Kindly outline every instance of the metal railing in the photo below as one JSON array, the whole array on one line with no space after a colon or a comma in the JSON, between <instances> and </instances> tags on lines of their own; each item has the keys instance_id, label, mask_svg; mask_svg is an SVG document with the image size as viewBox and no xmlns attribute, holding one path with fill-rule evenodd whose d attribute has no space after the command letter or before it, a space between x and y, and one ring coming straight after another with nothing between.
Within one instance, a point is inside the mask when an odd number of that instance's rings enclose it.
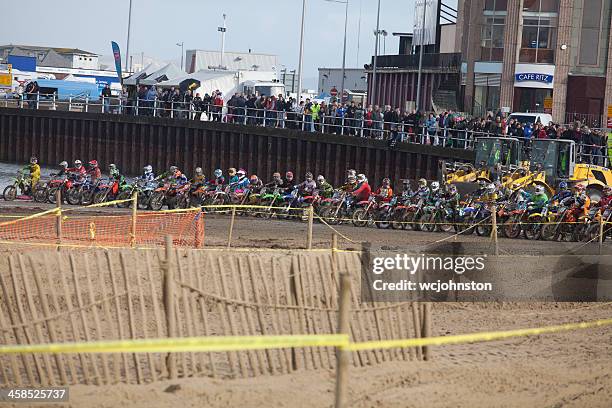
<instances>
[{"instance_id":1,"label":"metal railing","mask_svg":"<svg viewBox=\"0 0 612 408\"><path fill-rule=\"evenodd\" d=\"M36 93L28 95L23 94L17 99L8 99L0 100L0 106L36 109L65 110L71 111L171 118L175 119L208 121L249 126L270 127L320 133L386 140L392 147L399 143L411 143L459 149L473 149L475 137L497 136L489 132L466 129L441 128L436 120L435 124L403 122L388 122L366 118L364 109L357 117L348 117L342 114L314 114L294 109L282 111L246 106L219 106L198 101L163 100L159 98L152 99L131 99L123 97L101 97L96 99L71 97L67 100L59 100L54 93L48 95ZM579 144L577 148L579 162L608 166L610 162L606 145ZM525 138L525 150L529 149L530 139Z\"/></svg>"}]
</instances>

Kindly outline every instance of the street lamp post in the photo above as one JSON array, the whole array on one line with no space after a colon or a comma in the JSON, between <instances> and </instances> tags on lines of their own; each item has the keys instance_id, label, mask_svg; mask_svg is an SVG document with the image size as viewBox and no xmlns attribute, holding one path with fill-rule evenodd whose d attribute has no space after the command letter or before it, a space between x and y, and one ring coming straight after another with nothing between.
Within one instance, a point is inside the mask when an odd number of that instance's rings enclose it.
<instances>
[{"instance_id":1,"label":"street lamp post","mask_svg":"<svg viewBox=\"0 0 612 408\"><path fill-rule=\"evenodd\" d=\"M376 90L376 74L377 68L378 46L378 37L380 29L379 30L380 22L380 10L381 0L378 0L377 16L377 20L375 36L375 50L373 66L372 81L371 95L368 95L368 101L373 104L375 100Z\"/></svg>"},{"instance_id":2,"label":"street lamp post","mask_svg":"<svg viewBox=\"0 0 612 408\"><path fill-rule=\"evenodd\" d=\"M423 20L421 36L420 47L419 66L418 70L417 87L417 93L415 106L418 113L420 106L421 88L422 74L422 69L424 49L425 33L425 24L426 16L427 0L423 0Z\"/></svg>"},{"instance_id":3,"label":"street lamp post","mask_svg":"<svg viewBox=\"0 0 612 408\"><path fill-rule=\"evenodd\" d=\"M303 68L303 63L304 41L304 32L305 20L306 0L303 0L301 20L301 30L300 43L299 58L298 71L299 69L298 76L298 85L296 102L298 106L301 99Z\"/></svg>"},{"instance_id":4,"label":"street lamp post","mask_svg":"<svg viewBox=\"0 0 612 408\"><path fill-rule=\"evenodd\" d=\"M345 84L346 58L347 36L348 13L349 0L346 0L345 9L345 21L344 30L343 53L342 71L341 88L341 93L342 91L341 101L344 101Z\"/></svg>"},{"instance_id":5,"label":"street lamp post","mask_svg":"<svg viewBox=\"0 0 612 408\"><path fill-rule=\"evenodd\" d=\"M127 72L129 71L129 67L128 62L130 60L129 57L130 36L131 30L131 26L132 6L132 0L129 1L128 23L127 37L126 50L125 71Z\"/></svg>"},{"instance_id":6,"label":"street lamp post","mask_svg":"<svg viewBox=\"0 0 612 408\"><path fill-rule=\"evenodd\" d=\"M181 70L184 70L184 66L183 68L184 62L184 42L179 42L181 43L176 43L176 45L181 47L181 64L180 66Z\"/></svg>"},{"instance_id":7,"label":"street lamp post","mask_svg":"<svg viewBox=\"0 0 612 408\"><path fill-rule=\"evenodd\" d=\"M225 35L227 30L226 25L226 14L223 14L223 25L222 27L218 27L218 31L221 32L221 53L220 64L220 68L224 68L224 64L225 43Z\"/></svg>"}]
</instances>

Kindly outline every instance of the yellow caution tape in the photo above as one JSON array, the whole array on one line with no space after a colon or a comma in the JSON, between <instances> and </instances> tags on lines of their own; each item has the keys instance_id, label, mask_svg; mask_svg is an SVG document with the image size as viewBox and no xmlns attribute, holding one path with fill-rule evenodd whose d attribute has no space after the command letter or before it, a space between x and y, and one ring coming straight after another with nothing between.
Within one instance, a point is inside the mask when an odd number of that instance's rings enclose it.
<instances>
[{"instance_id":1,"label":"yellow caution tape","mask_svg":"<svg viewBox=\"0 0 612 408\"><path fill-rule=\"evenodd\" d=\"M0 223L0 227L3 226L11 225L19 222L33 219L49 215L58 213L60 210L59 208L53 208L53 209L20 218L2 223Z\"/></svg>"},{"instance_id":2,"label":"yellow caution tape","mask_svg":"<svg viewBox=\"0 0 612 408\"><path fill-rule=\"evenodd\" d=\"M257 336L226 336L198 337L163 339L148 339L107 341L80 343L57 343L49 344L0 346L0 354L41 353L157 353L182 352L215 352L298 347L336 347L351 351L374 349L397 348L458 344L499 340L511 338L522 337L612 325L612 318L593 321L535 328L423 338L374 341L355 343L351 343L348 335L337 334L317 335Z\"/></svg>"},{"instance_id":3,"label":"yellow caution tape","mask_svg":"<svg viewBox=\"0 0 612 408\"><path fill-rule=\"evenodd\" d=\"M347 347L348 350L355 351L373 349L400 348L423 346L445 345L456 344L491 341L518 337L522 337L553 333L572 330L583 329L612 325L612 319L604 319L588 322L574 323L536 328L521 329L493 332L489 332L457 335L410 339L388 340L357 343L350 343Z\"/></svg>"},{"instance_id":4,"label":"yellow caution tape","mask_svg":"<svg viewBox=\"0 0 612 408\"><path fill-rule=\"evenodd\" d=\"M350 336L341 334L331 334L327 335L298 335L276 336L221 336L161 339L151 339L108 341L81 343L64 343L29 345L0 346L0 354L37 353L122 353L126 352L133 353L201 352L214 352L281 348L304 347L338 347L348 344Z\"/></svg>"}]
</instances>

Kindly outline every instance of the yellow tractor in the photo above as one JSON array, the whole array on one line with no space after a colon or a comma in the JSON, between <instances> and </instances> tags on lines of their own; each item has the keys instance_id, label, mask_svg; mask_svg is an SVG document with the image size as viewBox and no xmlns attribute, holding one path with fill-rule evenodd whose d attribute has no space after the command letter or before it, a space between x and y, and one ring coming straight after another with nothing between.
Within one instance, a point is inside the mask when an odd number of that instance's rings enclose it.
<instances>
[{"instance_id":1,"label":"yellow tractor","mask_svg":"<svg viewBox=\"0 0 612 408\"><path fill-rule=\"evenodd\" d=\"M597 202L601 197L603 189L606 185L612 185L612 170L605 167L583 163L577 163L577 151L575 142L570 140L554 139L532 139L530 161L532 170L540 168L544 171L546 176L545 185L549 191L554 192L556 187L562 180L575 185L580 183L586 188L587 194L593 202Z\"/></svg>"}]
</instances>

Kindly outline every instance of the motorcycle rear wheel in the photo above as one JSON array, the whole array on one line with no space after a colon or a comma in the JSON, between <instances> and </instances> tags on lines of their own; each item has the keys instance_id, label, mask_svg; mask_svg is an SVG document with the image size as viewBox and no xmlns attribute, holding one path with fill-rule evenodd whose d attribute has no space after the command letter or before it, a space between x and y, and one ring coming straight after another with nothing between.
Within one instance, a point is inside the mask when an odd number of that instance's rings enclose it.
<instances>
[{"instance_id":1,"label":"motorcycle rear wheel","mask_svg":"<svg viewBox=\"0 0 612 408\"><path fill-rule=\"evenodd\" d=\"M70 189L69 191L68 189L66 196L66 200L69 204L74 205L79 205L81 201L81 195L82 195L81 191L80 191L76 189Z\"/></svg>"},{"instance_id":2,"label":"motorcycle rear wheel","mask_svg":"<svg viewBox=\"0 0 612 408\"><path fill-rule=\"evenodd\" d=\"M4 189L3 193L3 197L5 201L12 201L16 199L17 195L17 188L13 185L9 185Z\"/></svg>"},{"instance_id":3,"label":"motorcycle rear wheel","mask_svg":"<svg viewBox=\"0 0 612 408\"><path fill-rule=\"evenodd\" d=\"M164 194L158 193L153 193L153 194L150 199L149 205L152 211L159 211L163 208L164 202Z\"/></svg>"},{"instance_id":4,"label":"motorcycle rear wheel","mask_svg":"<svg viewBox=\"0 0 612 408\"><path fill-rule=\"evenodd\" d=\"M366 209L364 208L359 208L353 213L352 222L356 227L363 227L367 226L370 218Z\"/></svg>"},{"instance_id":5,"label":"motorcycle rear wheel","mask_svg":"<svg viewBox=\"0 0 612 408\"><path fill-rule=\"evenodd\" d=\"M123 191L117 196L117 200L127 200L131 198L131 194L130 191ZM117 207L120 208L127 208L131 207L132 203L133 202L127 201L123 202L117 203Z\"/></svg>"}]
</instances>

